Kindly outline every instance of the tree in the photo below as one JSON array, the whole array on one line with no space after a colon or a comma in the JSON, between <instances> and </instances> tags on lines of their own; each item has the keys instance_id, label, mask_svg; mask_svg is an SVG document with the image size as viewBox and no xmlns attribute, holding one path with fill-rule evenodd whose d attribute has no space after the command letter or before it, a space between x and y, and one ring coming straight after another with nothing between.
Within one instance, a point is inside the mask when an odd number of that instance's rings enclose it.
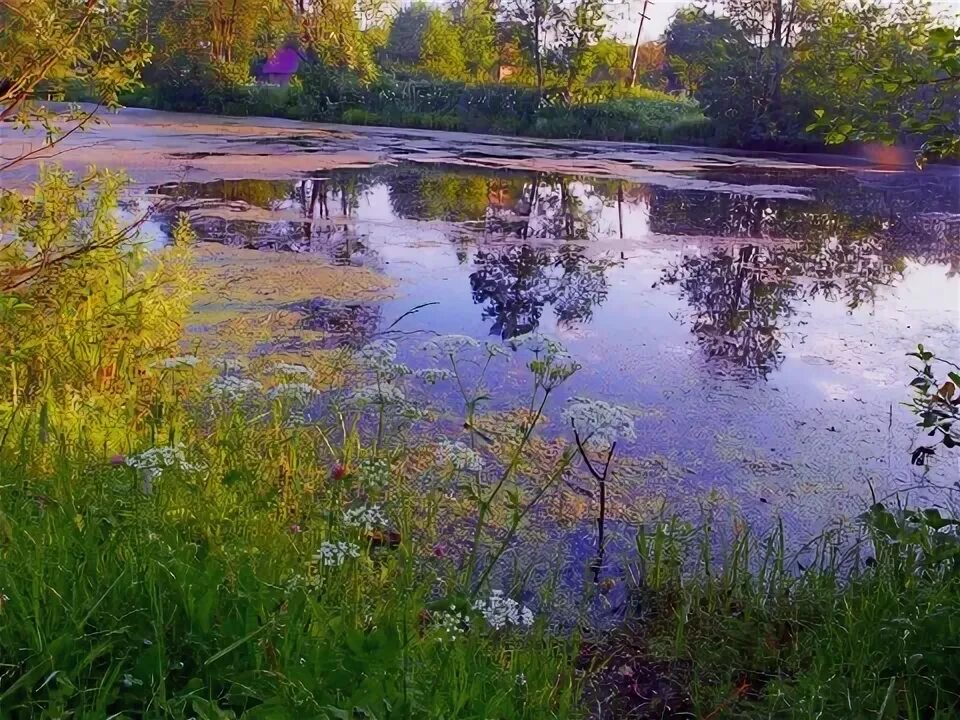
<instances>
[{"instance_id":1,"label":"tree","mask_svg":"<svg viewBox=\"0 0 960 720\"><path fill-rule=\"evenodd\" d=\"M867 5L836 9L828 23L800 49L804 54L800 77L810 87L821 88L815 97L816 118L807 129L825 131L828 144L851 140L893 142L919 138L918 163L928 158L960 155L960 28L938 26L924 2L902 4L887 12ZM826 47L833 51L828 60L816 60ZM832 84L825 73L835 76Z\"/></svg>"},{"instance_id":2,"label":"tree","mask_svg":"<svg viewBox=\"0 0 960 720\"><path fill-rule=\"evenodd\" d=\"M557 48L555 55L557 67L565 77L565 89L568 97L572 96L575 88L581 85L588 79L595 69L597 60L594 48L604 33L606 16L602 0L579 0L573 5L557 5L553 11L550 24Z\"/></svg>"},{"instance_id":3,"label":"tree","mask_svg":"<svg viewBox=\"0 0 960 720\"><path fill-rule=\"evenodd\" d=\"M93 117L93 113L76 110L59 113L34 104L32 100L60 91L73 84L83 84L94 92L100 104L110 107L116 106L120 93L132 90L139 85L139 73L150 57L150 47L139 30L143 9L139 3L127 0L0 0L0 122L11 120L20 126L41 124L46 131L47 143L23 156L5 156L0 159L0 171L10 168L28 157L38 154L55 141L84 127Z\"/></svg>"},{"instance_id":4,"label":"tree","mask_svg":"<svg viewBox=\"0 0 960 720\"><path fill-rule=\"evenodd\" d=\"M365 80L376 76L376 68L371 41L377 38L377 34L364 32L361 27L361 16L354 0L315 0L298 12L298 27L302 46L308 53L321 62L331 67L348 69L355 72ZM371 20L378 17L377 6L367 4L367 12Z\"/></svg>"},{"instance_id":5,"label":"tree","mask_svg":"<svg viewBox=\"0 0 960 720\"><path fill-rule=\"evenodd\" d=\"M545 79L544 56L548 26L555 7L553 0L506 0L502 11L506 22L510 23L522 51L529 57L534 68L538 92L543 93Z\"/></svg>"},{"instance_id":6,"label":"tree","mask_svg":"<svg viewBox=\"0 0 960 720\"><path fill-rule=\"evenodd\" d=\"M390 28L385 49L386 56L392 61L413 66L420 61L420 55L423 37L430 15L430 9L424 2L416 2L400 10Z\"/></svg>"},{"instance_id":7,"label":"tree","mask_svg":"<svg viewBox=\"0 0 960 720\"><path fill-rule=\"evenodd\" d=\"M420 52L420 66L430 74L444 79L455 80L464 78L465 72L465 61L459 33L445 12L438 10L431 10L422 37Z\"/></svg>"},{"instance_id":8,"label":"tree","mask_svg":"<svg viewBox=\"0 0 960 720\"><path fill-rule=\"evenodd\" d=\"M489 80L498 58L498 52L496 44L496 24L494 8L490 0L464 0L453 8L460 30L460 34L466 72L469 79L475 82L484 82Z\"/></svg>"}]
</instances>

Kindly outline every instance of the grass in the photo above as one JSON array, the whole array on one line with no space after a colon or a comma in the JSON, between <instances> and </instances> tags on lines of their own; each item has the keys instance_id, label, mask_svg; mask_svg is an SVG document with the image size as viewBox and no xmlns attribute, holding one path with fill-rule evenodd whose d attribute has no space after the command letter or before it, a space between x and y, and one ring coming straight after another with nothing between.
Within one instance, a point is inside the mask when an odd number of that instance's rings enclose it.
<instances>
[{"instance_id":1,"label":"grass","mask_svg":"<svg viewBox=\"0 0 960 720\"><path fill-rule=\"evenodd\" d=\"M788 555L782 527L763 539L741 526L723 551L717 551L715 535L675 521L640 536L637 547L647 562L641 604L646 610L641 622L644 656L664 664L678 684L686 689L693 715L702 718L954 718L960 709L960 542L951 520L928 522L923 515L876 506L863 516L864 525L856 532L837 530L821 537L800 556ZM623 643L637 643L637 635L622 639Z\"/></svg>"}]
</instances>

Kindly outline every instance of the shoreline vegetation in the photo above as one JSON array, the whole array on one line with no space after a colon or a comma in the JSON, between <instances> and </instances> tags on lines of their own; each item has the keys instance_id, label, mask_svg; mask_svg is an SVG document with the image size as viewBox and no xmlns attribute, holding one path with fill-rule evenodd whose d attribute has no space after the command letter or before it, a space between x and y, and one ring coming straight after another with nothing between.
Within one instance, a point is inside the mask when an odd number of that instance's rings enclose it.
<instances>
[{"instance_id":1,"label":"shoreline vegetation","mask_svg":"<svg viewBox=\"0 0 960 720\"><path fill-rule=\"evenodd\" d=\"M204 284L193 259L200 239L187 214L173 220L169 246L152 249L141 232L150 212L131 222L120 211L126 179L118 172L92 169L79 176L50 165L28 191L0 190L0 717L11 718L397 719L852 718L947 720L960 715L960 522L948 488L944 507L912 509L881 497L849 526L827 531L794 553L782 527L763 535L738 518L678 511L635 528L636 572L626 586L625 618L612 632L590 624L588 613L564 623L552 615L560 587L530 584L529 568L511 567L511 550L552 491L571 477L597 499L587 510L596 541L575 589L585 601L604 602L618 581L605 575L606 487L617 480L618 442L633 437L640 417L601 398L578 397L557 408L556 390L582 368L557 340L533 332L492 343L461 335L434 336L417 349L433 366L416 372L401 361L396 342L382 337L352 350L277 349L258 353L258 328L241 327L228 344L211 348L186 334L188 314ZM605 64L622 70L623 47L603 46L605 17L600 3L458 4L449 14L419 6L386 20L380 4L131 0L0 0L0 123L46 131L44 146L1 160L0 175L95 121L92 113L46 109L33 100L72 87L95 87L98 102L110 107L142 86L166 87L168 101L222 108L236 88L249 88L253 63L294 38L311 56L301 92L320 115L357 94L368 104L385 56L458 84L457 104L507 64L520 86L475 98L490 116L561 128ZM880 6L727 0L723 18L696 9L678 13L663 41L670 68L708 114L744 142L816 131L826 141L919 139L921 159L956 154L955 105L960 31L942 28L925 5ZM911 408L930 443L913 451L913 463L954 462L960 439L960 368L921 346L912 353ZM507 412L492 412L484 380L494 363L525 367L528 381ZM652 109L662 98L642 90L603 103L627 103L625 123L650 110L637 133L677 119ZM416 112L437 113L454 95L385 96L377 113L409 101ZM540 99L562 87L558 115L541 115ZM443 383L449 390L442 405L425 402L425 386ZM532 86L537 112L521 113Z\"/></svg>"}]
</instances>

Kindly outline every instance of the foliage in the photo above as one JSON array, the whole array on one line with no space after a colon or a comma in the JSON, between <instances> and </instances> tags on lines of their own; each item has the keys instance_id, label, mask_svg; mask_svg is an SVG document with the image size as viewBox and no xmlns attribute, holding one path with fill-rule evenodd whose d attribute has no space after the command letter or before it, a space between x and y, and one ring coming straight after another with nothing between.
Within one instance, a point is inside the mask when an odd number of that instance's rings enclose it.
<instances>
[{"instance_id":1,"label":"foliage","mask_svg":"<svg viewBox=\"0 0 960 720\"><path fill-rule=\"evenodd\" d=\"M464 0L454 10L459 25L467 80L474 82L483 83L490 81L498 58L496 43L496 24L495 9L490 0Z\"/></svg>"},{"instance_id":2,"label":"foliage","mask_svg":"<svg viewBox=\"0 0 960 720\"><path fill-rule=\"evenodd\" d=\"M668 662L677 681L689 688L695 717L922 717L944 719L955 716L960 690L960 665L943 640L960 632L960 541L956 521L934 509L920 511L890 509L878 503L860 518L862 532L831 531L810 543L803 555L788 555L782 527L765 537L759 537L737 522L734 536L717 551L717 537L677 519L641 531L637 545L644 562L641 596L649 611L642 620L647 655ZM715 526L716 518L708 518L706 527Z\"/></svg>"},{"instance_id":3,"label":"foliage","mask_svg":"<svg viewBox=\"0 0 960 720\"><path fill-rule=\"evenodd\" d=\"M93 120L92 113L74 109L64 113L57 113L32 102L45 96L57 97L70 85L81 84L103 105L115 107L120 94L138 87L140 70L150 57L150 47L139 31L143 11L140 3L123 0L87 0L80 2L69 0L1 0L0 5L0 62L3 78L0 82L0 122L11 120L18 126L42 125L48 142L28 154L33 155L58 139L81 128ZM3 158L0 171L13 166L24 157Z\"/></svg>"},{"instance_id":4,"label":"foliage","mask_svg":"<svg viewBox=\"0 0 960 720\"><path fill-rule=\"evenodd\" d=\"M190 294L189 229L181 226L178 243L147 261L138 236L139 223L127 224L116 212L124 178L105 171L78 178L57 169L44 169L33 195L3 194L0 254L0 421L8 433L16 414L26 407L41 407L47 431L80 410L90 413L88 432L122 418L145 414L152 384L143 380L142 372L151 362L168 353L180 339ZM108 400L119 393L131 403L125 408Z\"/></svg>"},{"instance_id":5,"label":"foliage","mask_svg":"<svg viewBox=\"0 0 960 720\"><path fill-rule=\"evenodd\" d=\"M430 74L438 78L455 80L462 79L466 72L464 53L458 31L445 12L433 9L429 14L422 36L419 61L421 67Z\"/></svg>"},{"instance_id":6,"label":"foliage","mask_svg":"<svg viewBox=\"0 0 960 720\"><path fill-rule=\"evenodd\" d=\"M918 424L928 436L940 439L938 443L949 449L960 446L960 371L956 365L936 356L920 344L916 351L908 355L922 362L922 366L912 368L916 375L910 383L914 390L914 396L911 403L911 409L921 420ZM935 446L919 446L912 453L913 464L924 465L927 458L935 453ZM938 381L933 370L933 363L950 366L955 370L947 370L947 380Z\"/></svg>"},{"instance_id":7,"label":"foliage","mask_svg":"<svg viewBox=\"0 0 960 720\"><path fill-rule=\"evenodd\" d=\"M298 15L299 33L304 49L323 64L333 67L349 69L365 80L375 77L377 72L374 56L376 33L362 30L353 0L324 0L320 2L312 2ZM370 17L379 19L380 6L372 5L365 8Z\"/></svg>"},{"instance_id":8,"label":"foliage","mask_svg":"<svg viewBox=\"0 0 960 720\"><path fill-rule=\"evenodd\" d=\"M848 65L839 71L842 79L855 85L849 97L837 105L826 101L815 110L817 119L810 128L825 131L827 143L843 142L849 139L893 143L914 135L923 139L918 159L960 156L960 28L936 27L927 14L908 5L893 17L880 16L867 5L840 17L850 29L844 35L840 51L846 54Z\"/></svg>"}]
</instances>

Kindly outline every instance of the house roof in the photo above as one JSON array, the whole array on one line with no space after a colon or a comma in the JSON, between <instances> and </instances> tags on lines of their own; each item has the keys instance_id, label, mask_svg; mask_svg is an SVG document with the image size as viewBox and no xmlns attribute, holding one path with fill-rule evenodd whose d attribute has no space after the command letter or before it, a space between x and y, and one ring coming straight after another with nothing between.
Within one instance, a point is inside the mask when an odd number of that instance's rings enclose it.
<instances>
[{"instance_id":1,"label":"house roof","mask_svg":"<svg viewBox=\"0 0 960 720\"><path fill-rule=\"evenodd\" d=\"M287 74L291 75L297 72L299 66L300 58L298 51L292 48L282 48L265 62L260 71L261 75L272 74L284 75Z\"/></svg>"}]
</instances>

